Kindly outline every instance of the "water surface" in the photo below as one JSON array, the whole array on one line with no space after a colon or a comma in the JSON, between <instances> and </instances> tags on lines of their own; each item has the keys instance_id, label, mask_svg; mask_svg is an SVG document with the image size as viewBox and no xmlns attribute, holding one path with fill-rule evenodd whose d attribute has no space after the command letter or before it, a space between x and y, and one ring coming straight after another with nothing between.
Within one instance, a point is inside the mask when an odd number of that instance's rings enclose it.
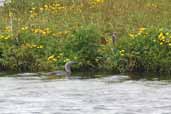
<instances>
[{"instance_id":1,"label":"water surface","mask_svg":"<svg viewBox=\"0 0 171 114\"><path fill-rule=\"evenodd\" d=\"M116 76L94 79L86 79L82 80L78 79L51 79L51 80L39 77L0 77L0 113L3 114L171 114L171 83L168 81L153 81L141 80L135 81L131 80L126 76Z\"/></svg>"}]
</instances>

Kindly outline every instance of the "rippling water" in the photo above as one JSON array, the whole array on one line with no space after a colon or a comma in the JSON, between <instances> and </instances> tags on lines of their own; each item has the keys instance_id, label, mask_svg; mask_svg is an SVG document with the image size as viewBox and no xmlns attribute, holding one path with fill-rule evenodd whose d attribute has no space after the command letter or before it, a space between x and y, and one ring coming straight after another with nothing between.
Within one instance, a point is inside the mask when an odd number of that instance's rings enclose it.
<instances>
[{"instance_id":1,"label":"rippling water","mask_svg":"<svg viewBox=\"0 0 171 114\"><path fill-rule=\"evenodd\" d=\"M82 80L76 79L68 80L70 79L55 79L51 80L43 79L39 77L0 77L0 114L171 114L171 83L167 81L148 81L144 80L134 81L128 79L127 76L111 76L111 77L95 79L86 79Z\"/></svg>"}]
</instances>

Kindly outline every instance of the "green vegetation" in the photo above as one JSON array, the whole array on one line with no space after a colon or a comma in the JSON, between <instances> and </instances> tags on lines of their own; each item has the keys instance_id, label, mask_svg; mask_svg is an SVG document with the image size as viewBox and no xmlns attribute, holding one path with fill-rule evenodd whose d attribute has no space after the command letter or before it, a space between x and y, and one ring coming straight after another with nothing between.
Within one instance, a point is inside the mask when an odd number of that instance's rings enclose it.
<instances>
[{"instance_id":1,"label":"green vegetation","mask_svg":"<svg viewBox=\"0 0 171 114\"><path fill-rule=\"evenodd\" d=\"M79 62L79 65L75 67L80 71L100 70L116 72L150 72L171 74L171 31L169 23L171 23L171 15L170 0L123 0L47 0L11 0L11 3L7 2L4 6L0 8L0 71L12 71L23 72L28 71L32 72L43 71L47 71L59 69L68 61L73 60ZM114 44L112 40L112 33L116 31L117 38Z\"/></svg>"}]
</instances>

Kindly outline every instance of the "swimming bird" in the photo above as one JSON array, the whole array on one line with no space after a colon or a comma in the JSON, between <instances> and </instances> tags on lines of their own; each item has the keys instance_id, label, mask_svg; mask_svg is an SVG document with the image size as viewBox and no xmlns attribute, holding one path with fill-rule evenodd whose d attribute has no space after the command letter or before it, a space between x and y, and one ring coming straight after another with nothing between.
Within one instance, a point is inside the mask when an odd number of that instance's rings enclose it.
<instances>
[{"instance_id":1,"label":"swimming bird","mask_svg":"<svg viewBox=\"0 0 171 114\"><path fill-rule=\"evenodd\" d=\"M66 63L64 69L65 67L65 71L57 71L45 73L44 75L52 75L61 76L65 76L70 77L72 72L71 69L71 67L72 65L78 63L74 61L70 61Z\"/></svg>"},{"instance_id":2,"label":"swimming bird","mask_svg":"<svg viewBox=\"0 0 171 114\"><path fill-rule=\"evenodd\" d=\"M65 67L65 71L56 71L44 73L40 72L41 73L21 73L16 75L19 76L38 76L42 75L47 76L53 76L51 75L58 76L63 76L70 77L72 72L71 69L71 67L72 65L78 63L74 61L70 61L66 63L64 69Z\"/></svg>"}]
</instances>

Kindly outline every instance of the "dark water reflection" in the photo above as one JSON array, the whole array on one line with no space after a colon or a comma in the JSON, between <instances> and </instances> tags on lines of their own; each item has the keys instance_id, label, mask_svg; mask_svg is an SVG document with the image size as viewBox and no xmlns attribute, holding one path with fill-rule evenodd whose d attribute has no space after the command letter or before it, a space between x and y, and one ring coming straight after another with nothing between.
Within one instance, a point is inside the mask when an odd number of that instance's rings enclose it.
<instances>
[{"instance_id":1,"label":"dark water reflection","mask_svg":"<svg viewBox=\"0 0 171 114\"><path fill-rule=\"evenodd\" d=\"M168 80L169 81L170 80L171 82L171 75L165 74L154 74L150 73L152 74L148 73L141 73L143 74L137 73L130 73L126 75L130 75L128 76L133 80L137 80L144 79L152 81L158 81L156 80L160 81L163 80Z\"/></svg>"},{"instance_id":2,"label":"dark water reflection","mask_svg":"<svg viewBox=\"0 0 171 114\"><path fill-rule=\"evenodd\" d=\"M171 83L168 81L151 81L143 79L139 80L132 80L127 76L120 76L116 75L103 78L85 79L50 79L43 77L0 77L0 113L5 114L171 114Z\"/></svg>"}]
</instances>

